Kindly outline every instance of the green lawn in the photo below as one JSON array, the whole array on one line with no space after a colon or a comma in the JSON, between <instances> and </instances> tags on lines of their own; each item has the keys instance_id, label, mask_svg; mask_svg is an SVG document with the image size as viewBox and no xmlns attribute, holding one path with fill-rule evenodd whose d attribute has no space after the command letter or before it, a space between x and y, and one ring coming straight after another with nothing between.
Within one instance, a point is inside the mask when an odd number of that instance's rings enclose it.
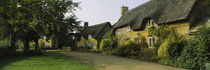
<instances>
[{"instance_id":1,"label":"green lawn","mask_svg":"<svg viewBox=\"0 0 210 70\"><path fill-rule=\"evenodd\" d=\"M57 54L44 54L46 55L38 56L20 56L16 57L18 56L9 57L4 59L0 59L0 70L94 70L93 68L82 62L71 58L63 55Z\"/></svg>"}]
</instances>

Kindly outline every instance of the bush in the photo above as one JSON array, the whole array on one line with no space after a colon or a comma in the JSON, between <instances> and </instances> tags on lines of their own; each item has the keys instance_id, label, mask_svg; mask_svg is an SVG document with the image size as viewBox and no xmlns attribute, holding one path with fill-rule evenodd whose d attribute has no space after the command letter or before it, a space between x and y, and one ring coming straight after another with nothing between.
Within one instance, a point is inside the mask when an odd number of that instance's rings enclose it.
<instances>
[{"instance_id":1,"label":"bush","mask_svg":"<svg viewBox=\"0 0 210 70\"><path fill-rule=\"evenodd\" d=\"M168 39L164 41L160 46L158 50L158 57L162 58L160 59L165 59L169 58L169 57L166 51L167 51L167 47L169 42L169 39Z\"/></svg>"},{"instance_id":2,"label":"bush","mask_svg":"<svg viewBox=\"0 0 210 70\"><path fill-rule=\"evenodd\" d=\"M100 52L106 54L112 54L113 48L114 50L117 46L117 42L116 39L112 38L113 39L107 38L106 38L102 40L100 44Z\"/></svg>"},{"instance_id":3,"label":"bush","mask_svg":"<svg viewBox=\"0 0 210 70\"><path fill-rule=\"evenodd\" d=\"M154 44L155 47L158 48L158 57L162 58L161 59L161 63L167 64L171 65L176 66L193 69L204 69L204 65L206 62L208 58L207 55L210 42L209 41L210 28L206 28L206 27L200 29L198 33L195 37L195 39L185 40L184 36L178 34L174 28L167 27L167 25L165 28L161 28L165 26L162 26L162 27L155 29L150 29L151 33L150 31L149 34L154 35L157 37L158 37L159 41ZM157 47L160 46L159 48Z\"/></svg>"},{"instance_id":4,"label":"bush","mask_svg":"<svg viewBox=\"0 0 210 70\"><path fill-rule=\"evenodd\" d=\"M31 48L33 48L34 50L35 46L35 42L29 42L30 49Z\"/></svg>"},{"instance_id":5,"label":"bush","mask_svg":"<svg viewBox=\"0 0 210 70\"><path fill-rule=\"evenodd\" d=\"M90 52L90 46L89 48L87 44L83 45L85 46L73 47L70 49L73 51L77 51L86 52Z\"/></svg>"},{"instance_id":6,"label":"bush","mask_svg":"<svg viewBox=\"0 0 210 70\"><path fill-rule=\"evenodd\" d=\"M128 41L127 40L126 45L118 47L114 50L114 54L116 55L125 57L130 56L136 56L142 53L140 50L140 46L139 46L133 42L132 41Z\"/></svg>"},{"instance_id":7,"label":"bush","mask_svg":"<svg viewBox=\"0 0 210 70\"><path fill-rule=\"evenodd\" d=\"M175 41L178 43L174 44L175 43L169 44L168 49L168 51L167 51L169 55L170 59L168 59L165 63L170 65L182 67L192 69L204 69L205 67L205 63L207 62L208 56L207 58L208 52L208 48L209 44L208 46L209 41L207 40L209 36L208 35L208 31L210 31L210 29L208 28L202 28L195 37L195 39L191 39L180 42ZM177 46L183 46L182 50L177 50ZM187 44L182 44L185 43ZM176 48L171 48L174 47Z\"/></svg>"},{"instance_id":8,"label":"bush","mask_svg":"<svg viewBox=\"0 0 210 70\"><path fill-rule=\"evenodd\" d=\"M10 53L10 49L12 48L10 42L10 40L1 40L0 43L0 56L4 56Z\"/></svg>"}]
</instances>

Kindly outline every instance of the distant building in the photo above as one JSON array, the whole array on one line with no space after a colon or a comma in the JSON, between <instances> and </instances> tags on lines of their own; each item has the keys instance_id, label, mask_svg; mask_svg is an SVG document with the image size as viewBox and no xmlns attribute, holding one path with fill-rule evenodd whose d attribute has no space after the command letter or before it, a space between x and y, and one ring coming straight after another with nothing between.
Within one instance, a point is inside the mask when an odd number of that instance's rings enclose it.
<instances>
[{"instance_id":1,"label":"distant building","mask_svg":"<svg viewBox=\"0 0 210 70\"><path fill-rule=\"evenodd\" d=\"M52 45L52 39L50 37L46 36L41 36L41 37L38 41L40 47L43 48L53 48Z\"/></svg>"},{"instance_id":2,"label":"distant building","mask_svg":"<svg viewBox=\"0 0 210 70\"><path fill-rule=\"evenodd\" d=\"M98 49L98 48L100 44L100 42L104 34L109 31L112 27L110 23L108 22L104 22L106 23L99 24L92 26L88 26L88 22L85 22L84 25L84 27L79 36L79 41L77 42L77 46L80 47L89 47L91 49Z\"/></svg>"}]
</instances>

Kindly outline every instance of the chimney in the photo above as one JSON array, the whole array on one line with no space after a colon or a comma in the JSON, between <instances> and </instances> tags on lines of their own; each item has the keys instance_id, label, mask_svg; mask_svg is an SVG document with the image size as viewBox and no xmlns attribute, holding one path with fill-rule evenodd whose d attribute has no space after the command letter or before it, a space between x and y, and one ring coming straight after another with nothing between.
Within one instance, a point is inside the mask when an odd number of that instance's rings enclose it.
<instances>
[{"instance_id":1,"label":"chimney","mask_svg":"<svg viewBox=\"0 0 210 70\"><path fill-rule=\"evenodd\" d=\"M82 29L86 29L88 26L88 22L84 22L84 28Z\"/></svg>"},{"instance_id":2,"label":"chimney","mask_svg":"<svg viewBox=\"0 0 210 70\"><path fill-rule=\"evenodd\" d=\"M121 9L121 16L122 16L128 11L128 7L126 6L122 6Z\"/></svg>"}]
</instances>

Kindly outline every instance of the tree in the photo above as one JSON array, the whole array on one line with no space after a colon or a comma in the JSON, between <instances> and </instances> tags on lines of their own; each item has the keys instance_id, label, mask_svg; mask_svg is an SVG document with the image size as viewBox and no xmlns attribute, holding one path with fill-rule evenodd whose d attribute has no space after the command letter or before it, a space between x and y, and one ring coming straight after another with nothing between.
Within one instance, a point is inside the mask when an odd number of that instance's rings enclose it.
<instances>
[{"instance_id":1,"label":"tree","mask_svg":"<svg viewBox=\"0 0 210 70\"><path fill-rule=\"evenodd\" d=\"M62 49L63 46L67 43L69 43L65 41L70 40L74 40L72 39L71 39L73 35L72 33L76 30L76 29L81 28L79 24L81 22L76 20L78 19L74 16L71 16L65 19L64 20L63 24L58 25L62 28L59 28L62 30L55 30L53 33L53 38L55 41L55 47L57 47L61 49Z\"/></svg>"},{"instance_id":2,"label":"tree","mask_svg":"<svg viewBox=\"0 0 210 70\"><path fill-rule=\"evenodd\" d=\"M1 9L0 14L3 14L3 16L8 22L8 24L11 30L10 31L8 34L11 36L11 40L13 44L15 43L16 39L20 39L23 40L24 44L24 51L28 51L29 50L28 45L29 41L34 40L38 41L39 36L48 35L53 35L66 29L67 29L65 25L64 14L68 12L73 14L73 11L75 11L75 8L78 7L78 3L75 3L71 0L1 0L1 5L2 3L4 4L0 9ZM36 46L36 50L38 50L38 46ZM69 23L72 24L74 23Z\"/></svg>"}]
</instances>

